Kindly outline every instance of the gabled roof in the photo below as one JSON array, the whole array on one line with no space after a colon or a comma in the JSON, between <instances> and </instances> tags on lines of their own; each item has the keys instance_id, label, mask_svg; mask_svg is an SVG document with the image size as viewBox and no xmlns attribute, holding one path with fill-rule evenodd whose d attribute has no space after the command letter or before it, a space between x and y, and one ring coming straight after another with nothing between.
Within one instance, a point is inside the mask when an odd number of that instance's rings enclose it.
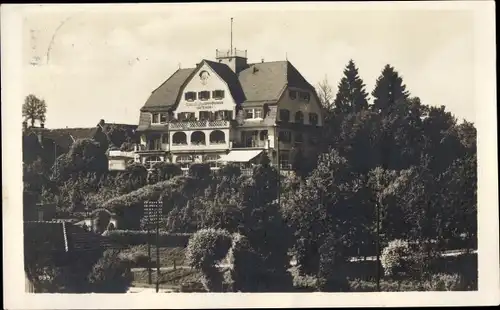
<instances>
[{"instance_id":1,"label":"gabled roof","mask_svg":"<svg viewBox=\"0 0 500 310\"><path fill-rule=\"evenodd\" d=\"M195 68L188 68L186 69L179 69L164 82L158 88L154 90L146 102L143 108L156 108L161 107L167 109L172 107L175 105L180 94L179 93L182 87L187 80L190 75L194 72Z\"/></svg>"},{"instance_id":2,"label":"gabled roof","mask_svg":"<svg viewBox=\"0 0 500 310\"><path fill-rule=\"evenodd\" d=\"M246 98L238 77L227 65L220 63L207 60L203 61L208 64L215 72L218 75L226 82L233 98L238 103L244 102Z\"/></svg>"},{"instance_id":3,"label":"gabled roof","mask_svg":"<svg viewBox=\"0 0 500 310\"><path fill-rule=\"evenodd\" d=\"M159 109L174 109L179 99L183 88L193 75L196 70L204 63L210 66L228 85L232 95L235 99L237 103L242 104L254 102L274 102L278 101L282 93L287 86L305 89L315 92L315 88L309 83L305 79L295 67L288 61L265 62L250 64L244 69L237 74L235 73L225 64L207 60L203 60L196 68L179 69L151 94L141 111Z\"/></svg>"},{"instance_id":4,"label":"gabled roof","mask_svg":"<svg viewBox=\"0 0 500 310\"><path fill-rule=\"evenodd\" d=\"M96 250L100 248L110 246L111 242L108 238L92 232L89 232L82 228L76 225L62 221L29 221L24 223L24 238L25 246L30 246L31 253L48 252L55 253L76 252L81 251Z\"/></svg>"}]
</instances>

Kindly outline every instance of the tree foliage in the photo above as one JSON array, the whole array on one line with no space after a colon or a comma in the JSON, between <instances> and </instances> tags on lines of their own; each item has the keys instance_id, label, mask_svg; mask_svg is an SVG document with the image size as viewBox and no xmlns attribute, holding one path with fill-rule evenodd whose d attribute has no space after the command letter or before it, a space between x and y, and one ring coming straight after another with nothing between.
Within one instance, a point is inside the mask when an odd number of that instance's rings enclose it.
<instances>
[{"instance_id":1,"label":"tree foliage","mask_svg":"<svg viewBox=\"0 0 500 310\"><path fill-rule=\"evenodd\" d=\"M344 70L344 75L338 86L338 91L333 102L334 108L336 114L344 113L357 112L368 108L368 100L367 102L368 95L365 89L365 84L359 76L358 69L352 59L351 59Z\"/></svg>"},{"instance_id":2,"label":"tree foliage","mask_svg":"<svg viewBox=\"0 0 500 310\"><path fill-rule=\"evenodd\" d=\"M35 123L38 119L42 124L45 122L46 118L47 107L45 101L45 100L40 99L33 94L29 94L25 99L24 103L22 107L22 114L26 121L29 121L33 128Z\"/></svg>"}]
</instances>

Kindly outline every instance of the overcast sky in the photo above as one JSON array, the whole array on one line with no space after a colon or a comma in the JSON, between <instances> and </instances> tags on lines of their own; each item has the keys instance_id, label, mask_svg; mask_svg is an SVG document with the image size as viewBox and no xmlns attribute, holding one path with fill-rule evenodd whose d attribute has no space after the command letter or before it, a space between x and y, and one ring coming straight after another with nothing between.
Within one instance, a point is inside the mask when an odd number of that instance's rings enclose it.
<instances>
[{"instance_id":1,"label":"overcast sky","mask_svg":"<svg viewBox=\"0 0 500 310\"><path fill-rule=\"evenodd\" d=\"M248 50L249 62L284 60L288 59L314 86L326 76L335 91L345 66L351 57L355 62L370 93L384 65L391 64L399 72L412 95L420 97L423 103L433 105L444 105L460 119L474 120L474 14L463 10L389 10L387 6L377 8L359 5L355 9L332 5L296 7L281 3L280 5L243 7L239 4L203 6L199 4L106 7L88 8L68 7L55 9L33 8L31 14L25 14L23 34L24 92L34 94L46 100L48 109L46 126L51 128L95 126L101 118L109 122L137 124L139 117L139 110L153 90L157 87L179 67L192 67L203 59L214 60L216 49L230 48L230 17L234 17L233 30L233 47ZM38 66L30 65L30 60L37 55L41 59Z\"/></svg>"}]
</instances>

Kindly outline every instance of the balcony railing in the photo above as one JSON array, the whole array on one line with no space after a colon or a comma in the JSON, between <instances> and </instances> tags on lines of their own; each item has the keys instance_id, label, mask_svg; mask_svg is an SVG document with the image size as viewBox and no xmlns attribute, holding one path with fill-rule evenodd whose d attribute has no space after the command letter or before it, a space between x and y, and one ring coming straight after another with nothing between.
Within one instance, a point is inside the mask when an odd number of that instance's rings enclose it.
<instances>
[{"instance_id":1,"label":"balcony railing","mask_svg":"<svg viewBox=\"0 0 500 310\"><path fill-rule=\"evenodd\" d=\"M160 146L147 145L139 144L134 146L134 152L162 152L170 150L168 144L163 144Z\"/></svg>"},{"instance_id":2,"label":"balcony railing","mask_svg":"<svg viewBox=\"0 0 500 310\"><path fill-rule=\"evenodd\" d=\"M225 127L229 127L231 121L227 120L218 120L212 121L204 120L200 120L198 121L189 121L173 122L169 124L169 128L172 130L195 129L212 128Z\"/></svg>"},{"instance_id":3,"label":"balcony railing","mask_svg":"<svg viewBox=\"0 0 500 310\"><path fill-rule=\"evenodd\" d=\"M225 49L221 50L217 49L216 52L216 59L228 57L238 57L247 58L247 50L239 50L235 48L233 49Z\"/></svg>"}]
</instances>

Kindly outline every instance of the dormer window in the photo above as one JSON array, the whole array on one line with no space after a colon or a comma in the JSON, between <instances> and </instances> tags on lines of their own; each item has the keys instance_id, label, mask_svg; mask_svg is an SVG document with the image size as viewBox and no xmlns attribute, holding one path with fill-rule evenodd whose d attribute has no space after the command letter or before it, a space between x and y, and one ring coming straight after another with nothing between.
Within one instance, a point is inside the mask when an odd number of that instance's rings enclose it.
<instances>
[{"instance_id":1,"label":"dormer window","mask_svg":"<svg viewBox=\"0 0 500 310\"><path fill-rule=\"evenodd\" d=\"M152 113L152 114L151 118L152 116L151 123L154 124L159 124L160 122L160 113Z\"/></svg>"},{"instance_id":2,"label":"dormer window","mask_svg":"<svg viewBox=\"0 0 500 310\"><path fill-rule=\"evenodd\" d=\"M300 92L299 98L301 99L299 100L306 101L308 102L310 99L310 94L307 92Z\"/></svg>"},{"instance_id":3,"label":"dormer window","mask_svg":"<svg viewBox=\"0 0 500 310\"><path fill-rule=\"evenodd\" d=\"M163 124L167 123L167 119L168 117L167 113L160 113L160 123Z\"/></svg>"},{"instance_id":4,"label":"dormer window","mask_svg":"<svg viewBox=\"0 0 500 310\"><path fill-rule=\"evenodd\" d=\"M297 91L291 90L290 89L289 94L290 99L295 100L297 97Z\"/></svg>"},{"instance_id":5,"label":"dormer window","mask_svg":"<svg viewBox=\"0 0 500 310\"><path fill-rule=\"evenodd\" d=\"M280 119L283 122L288 122L290 119L290 111L285 109L280 109L279 113Z\"/></svg>"},{"instance_id":6,"label":"dormer window","mask_svg":"<svg viewBox=\"0 0 500 310\"><path fill-rule=\"evenodd\" d=\"M196 100L196 92L186 92L185 95L185 100L188 101L192 101Z\"/></svg>"},{"instance_id":7,"label":"dormer window","mask_svg":"<svg viewBox=\"0 0 500 310\"><path fill-rule=\"evenodd\" d=\"M263 115L263 110L259 108L248 108L250 109L245 109L244 112L245 119L262 119Z\"/></svg>"},{"instance_id":8,"label":"dormer window","mask_svg":"<svg viewBox=\"0 0 500 310\"><path fill-rule=\"evenodd\" d=\"M210 99L210 92L208 91L202 91L198 92L198 97L199 99L204 101Z\"/></svg>"},{"instance_id":9,"label":"dormer window","mask_svg":"<svg viewBox=\"0 0 500 310\"><path fill-rule=\"evenodd\" d=\"M224 98L224 90L216 90L212 92L212 95L213 99L219 100Z\"/></svg>"}]
</instances>

